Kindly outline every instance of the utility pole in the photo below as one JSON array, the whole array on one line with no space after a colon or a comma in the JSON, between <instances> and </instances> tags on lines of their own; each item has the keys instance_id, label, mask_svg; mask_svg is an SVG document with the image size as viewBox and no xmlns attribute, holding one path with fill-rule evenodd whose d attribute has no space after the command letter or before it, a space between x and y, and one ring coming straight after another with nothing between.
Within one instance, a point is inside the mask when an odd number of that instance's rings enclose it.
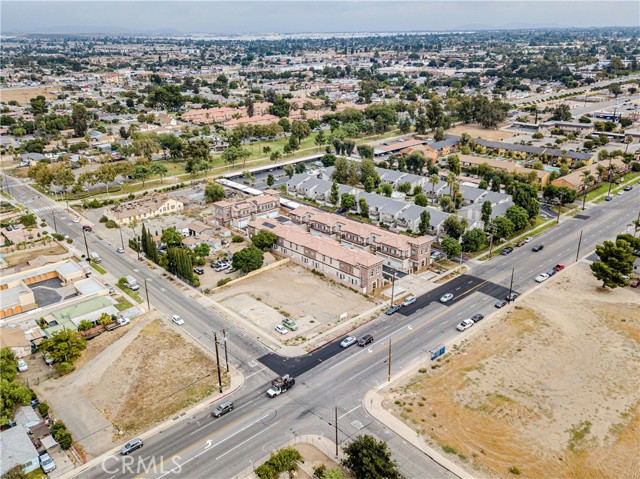
<instances>
[{"instance_id":1,"label":"utility pole","mask_svg":"<svg viewBox=\"0 0 640 479\"><path fill-rule=\"evenodd\" d=\"M511 298L512 291L513 286L514 272L515 268L513 268L512 271L511 279L510 283L509 294L509 298ZM509 299L509 303L510 302L513 300Z\"/></svg>"},{"instance_id":2,"label":"utility pole","mask_svg":"<svg viewBox=\"0 0 640 479\"><path fill-rule=\"evenodd\" d=\"M224 350L225 356L226 368L227 374L229 371L228 355L227 348L227 334L225 330L223 328L222 333L223 331Z\"/></svg>"},{"instance_id":3,"label":"utility pole","mask_svg":"<svg viewBox=\"0 0 640 479\"><path fill-rule=\"evenodd\" d=\"M338 409L336 405L335 410L335 454L337 459L339 453L338 446L339 448L338 437Z\"/></svg>"},{"instance_id":4,"label":"utility pole","mask_svg":"<svg viewBox=\"0 0 640 479\"><path fill-rule=\"evenodd\" d=\"M394 268L392 268L393 272L392 281L392 289L391 302L391 306L393 306L394 296L395 279L396 275L396 269Z\"/></svg>"},{"instance_id":5,"label":"utility pole","mask_svg":"<svg viewBox=\"0 0 640 479\"><path fill-rule=\"evenodd\" d=\"M52 214L54 226L54 230L56 234L58 233L57 228L56 221L55 212L56 211L52 210Z\"/></svg>"},{"instance_id":6,"label":"utility pole","mask_svg":"<svg viewBox=\"0 0 640 479\"><path fill-rule=\"evenodd\" d=\"M150 305L149 294L149 290L147 284L147 278L144 278L145 288L147 303L148 309L150 312Z\"/></svg>"},{"instance_id":7,"label":"utility pole","mask_svg":"<svg viewBox=\"0 0 640 479\"><path fill-rule=\"evenodd\" d=\"M120 223L119 222L118 226L121 239L122 248L123 250L125 249L124 242L123 238L122 231Z\"/></svg>"},{"instance_id":8,"label":"utility pole","mask_svg":"<svg viewBox=\"0 0 640 479\"><path fill-rule=\"evenodd\" d=\"M494 224L492 223L490 223L490 247L489 254L488 258L490 259L492 254L492 249L494 237Z\"/></svg>"},{"instance_id":9,"label":"utility pole","mask_svg":"<svg viewBox=\"0 0 640 479\"><path fill-rule=\"evenodd\" d=\"M218 376L219 392L221 393L223 392L222 385L221 374L219 360L219 355L217 338L217 334L218 333L214 332L214 340L216 359L217 374Z\"/></svg>"},{"instance_id":10,"label":"utility pole","mask_svg":"<svg viewBox=\"0 0 640 479\"><path fill-rule=\"evenodd\" d=\"M609 157L608 180L609 182L609 187L607 196L609 197L611 193L612 183L612 178L611 163L612 159L613 158Z\"/></svg>"},{"instance_id":11,"label":"utility pole","mask_svg":"<svg viewBox=\"0 0 640 479\"><path fill-rule=\"evenodd\" d=\"M86 235L86 232L83 226L82 230L84 241L85 247L86 249L87 259L89 262L91 258L90 258L88 246Z\"/></svg>"},{"instance_id":12,"label":"utility pole","mask_svg":"<svg viewBox=\"0 0 640 479\"><path fill-rule=\"evenodd\" d=\"M576 256L576 262L578 261L579 257L580 250L583 233L583 229L582 231L581 229L580 234L578 245Z\"/></svg>"},{"instance_id":13,"label":"utility pole","mask_svg":"<svg viewBox=\"0 0 640 479\"><path fill-rule=\"evenodd\" d=\"M391 372L391 362L392 358L391 351L392 343L391 338L389 338L389 342L388 359L388 382L390 382Z\"/></svg>"}]
</instances>

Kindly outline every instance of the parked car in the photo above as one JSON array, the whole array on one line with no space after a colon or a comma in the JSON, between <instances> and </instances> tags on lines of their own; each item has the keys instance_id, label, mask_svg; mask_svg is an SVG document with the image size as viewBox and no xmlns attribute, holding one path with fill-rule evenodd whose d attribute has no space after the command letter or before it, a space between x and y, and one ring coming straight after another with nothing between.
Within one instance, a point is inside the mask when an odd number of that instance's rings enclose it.
<instances>
[{"instance_id":1,"label":"parked car","mask_svg":"<svg viewBox=\"0 0 640 479\"><path fill-rule=\"evenodd\" d=\"M46 352L43 357L44 360L47 365L51 365L55 362L54 361Z\"/></svg>"},{"instance_id":2,"label":"parked car","mask_svg":"<svg viewBox=\"0 0 640 479\"><path fill-rule=\"evenodd\" d=\"M195 268L194 269L194 273L198 274L199 275L203 275L204 273L204 269L201 267L197 267Z\"/></svg>"},{"instance_id":3,"label":"parked car","mask_svg":"<svg viewBox=\"0 0 640 479\"><path fill-rule=\"evenodd\" d=\"M457 325L456 329L461 332L466 330L467 329L468 329L474 325L474 322L470 319L466 319Z\"/></svg>"},{"instance_id":4,"label":"parked car","mask_svg":"<svg viewBox=\"0 0 640 479\"><path fill-rule=\"evenodd\" d=\"M116 321L120 326L124 326L128 324L130 324L130 320L127 318L122 317L118 317Z\"/></svg>"},{"instance_id":5,"label":"parked car","mask_svg":"<svg viewBox=\"0 0 640 479\"><path fill-rule=\"evenodd\" d=\"M471 320L474 322L478 322L484 319L484 315L479 313L472 315Z\"/></svg>"},{"instance_id":6,"label":"parked car","mask_svg":"<svg viewBox=\"0 0 640 479\"><path fill-rule=\"evenodd\" d=\"M514 248L510 247L505 247L499 254L505 256L513 252Z\"/></svg>"},{"instance_id":7,"label":"parked car","mask_svg":"<svg viewBox=\"0 0 640 479\"><path fill-rule=\"evenodd\" d=\"M517 245L514 246L518 247L521 247L525 245L526 244L524 240L522 240L515 244Z\"/></svg>"},{"instance_id":8,"label":"parked car","mask_svg":"<svg viewBox=\"0 0 640 479\"><path fill-rule=\"evenodd\" d=\"M553 269L557 272L558 272L564 269L565 267L565 265L563 264L557 264Z\"/></svg>"},{"instance_id":9,"label":"parked car","mask_svg":"<svg viewBox=\"0 0 640 479\"><path fill-rule=\"evenodd\" d=\"M548 277L551 277L553 276L558 272L554 269L552 269L546 272L546 275L547 273Z\"/></svg>"},{"instance_id":10,"label":"parked car","mask_svg":"<svg viewBox=\"0 0 640 479\"><path fill-rule=\"evenodd\" d=\"M288 331L282 324L278 324L275 326L275 330L279 333L283 335L288 333Z\"/></svg>"},{"instance_id":11,"label":"parked car","mask_svg":"<svg viewBox=\"0 0 640 479\"><path fill-rule=\"evenodd\" d=\"M171 319L172 321L173 322L178 325L182 325L184 324L184 320L179 316L177 315L173 315Z\"/></svg>"},{"instance_id":12,"label":"parked car","mask_svg":"<svg viewBox=\"0 0 640 479\"><path fill-rule=\"evenodd\" d=\"M116 249L117 253L125 253L125 252L124 248L120 247L119 247Z\"/></svg>"},{"instance_id":13,"label":"parked car","mask_svg":"<svg viewBox=\"0 0 640 479\"><path fill-rule=\"evenodd\" d=\"M354 336L348 336L342 340L340 344L341 348L347 348L351 346L357 342L357 338Z\"/></svg>"},{"instance_id":14,"label":"parked car","mask_svg":"<svg viewBox=\"0 0 640 479\"><path fill-rule=\"evenodd\" d=\"M536 245L532 248L533 253L534 252L536 252L541 251L544 247L544 245L540 244Z\"/></svg>"},{"instance_id":15,"label":"parked car","mask_svg":"<svg viewBox=\"0 0 640 479\"><path fill-rule=\"evenodd\" d=\"M536 282L541 283L545 281L549 278L549 275L545 273L541 273L543 274L538 275L535 279Z\"/></svg>"},{"instance_id":16,"label":"parked car","mask_svg":"<svg viewBox=\"0 0 640 479\"><path fill-rule=\"evenodd\" d=\"M629 282L629 286L635 288L639 287L640 285L640 279L634 278Z\"/></svg>"},{"instance_id":17,"label":"parked car","mask_svg":"<svg viewBox=\"0 0 640 479\"><path fill-rule=\"evenodd\" d=\"M234 406L232 402L228 401L221 403L214 408L211 414L214 417L218 418L227 413L233 410Z\"/></svg>"},{"instance_id":18,"label":"parked car","mask_svg":"<svg viewBox=\"0 0 640 479\"><path fill-rule=\"evenodd\" d=\"M531 237L527 237L524 239L525 243L527 243L531 242L533 238Z\"/></svg>"},{"instance_id":19,"label":"parked car","mask_svg":"<svg viewBox=\"0 0 640 479\"><path fill-rule=\"evenodd\" d=\"M115 294L115 289L112 285L108 284L105 284L105 286L108 290L109 294Z\"/></svg>"},{"instance_id":20,"label":"parked car","mask_svg":"<svg viewBox=\"0 0 640 479\"><path fill-rule=\"evenodd\" d=\"M408 306L416 302L416 297L414 296L409 296L402 301L401 305L404 307Z\"/></svg>"},{"instance_id":21,"label":"parked car","mask_svg":"<svg viewBox=\"0 0 640 479\"><path fill-rule=\"evenodd\" d=\"M368 334L364 336L358 341L358 345L361 347L363 347L373 342L374 340L373 336L369 334Z\"/></svg>"},{"instance_id":22,"label":"parked car","mask_svg":"<svg viewBox=\"0 0 640 479\"><path fill-rule=\"evenodd\" d=\"M391 315L400 310L400 305L398 304L393 304L395 305L392 305L386 310L385 314L387 315Z\"/></svg>"},{"instance_id":23,"label":"parked car","mask_svg":"<svg viewBox=\"0 0 640 479\"><path fill-rule=\"evenodd\" d=\"M625 191L630 191L634 188L633 187L632 185L629 185L625 187L624 190Z\"/></svg>"},{"instance_id":24,"label":"parked car","mask_svg":"<svg viewBox=\"0 0 640 479\"><path fill-rule=\"evenodd\" d=\"M519 295L519 294L515 292L511 292L511 293L507 295L506 300L509 301L514 301Z\"/></svg>"},{"instance_id":25,"label":"parked car","mask_svg":"<svg viewBox=\"0 0 640 479\"><path fill-rule=\"evenodd\" d=\"M612 201L613 197L611 196L607 196L605 199L605 201Z\"/></svg>"},{"instance_id":26,"label":"parked car","mask_svg":"<svg viewBox=\"0 0 640 479\"><path fill-rule=\"evenodd\" d=\"M447 293L440 298L440 302L445 303L446 303L452 300L454 296L454 295L450 293Z\"/></svg>"},{"instance_id":27,"label":"parked car","mask_svg":"<svg viewBox=\"0 0 640 479\"><path fill-rule=\"evenodd\" d=\"M293 331L295 331L299 328L298 327L295 321L288 318L284 318L282 322L284 326L288 328Z\"/></svg>"},{"instance_id":28,"label":"parked car","mask_svg":"<svg viewBox=\"0 0 640 479\"><path fill-rule=\"evenodd\" d=\"M136 450L143 447L143 442L140 438L135 438L130 441L123 446L120 451L121 455L127 455Z\"/></svg>"},{"instance_id":29,"label":"parked car","mask_svg":"<svg viewBox=\"0 0 640 479\"><path fill-rule=\"evenodd\" d=\"M47 474L53 471L56 467L55 463L48 453L46 452L40 454L39 459L41 469L42 468L43 472Z\"/></svg>"},{"instance_id":30,"label":"parked car","mask_svg":"<svg viewBox=\"0 0 640 479\"><path fill-rule=\"evenodd\" d=\"M495 303L495 307L499 309L507 305L508 304L506 300L500 300Z\"/></svg>"},{"instance_id":31,"label":"parked car","mask_svg":"<svg viewBox=\"0 0 640 479\"><path fill-rule=\"evenodd\" d=\"M24 359L21 358L17 360L17 368L19 372L24 372L28 370L28 365Z\"/></svg>"}]
</instances>

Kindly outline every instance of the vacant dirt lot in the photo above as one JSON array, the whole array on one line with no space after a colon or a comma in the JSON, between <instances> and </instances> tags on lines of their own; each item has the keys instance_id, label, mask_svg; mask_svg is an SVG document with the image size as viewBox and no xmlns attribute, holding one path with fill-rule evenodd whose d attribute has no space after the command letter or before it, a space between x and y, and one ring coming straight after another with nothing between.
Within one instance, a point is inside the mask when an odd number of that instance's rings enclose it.
<instances>
[{"instance_id":1,"label":"vacant dirt lot","mask_svg":"<svg viewBox=\"0 0 640 479\"><path fill-rule=\"evenodd\" d=\"M67 252L65 248L54 242L53 242L43 246L39 246L25 250L16 251L5 256L4 258L9 266L15 266L22 265L27 266L27 262L37 259L44 256L52 256L61 255ZM60 260L57 258L51 258L51 263ZM45 260L39 262L42 264L46 264L46 257Z\"/></svg>"},{"instance_id":2,"label":"vacant dirt lot","mask_svg":"<svg viewBox=\"0 0 640 479\"><path fill-rule=\"evenodd\" d=\"M203 353L201 349L187 341L160 320L155 320L146 325L101 377L95 379L82 390L103 415L127 435L147 427L166 418L212 393L217 382L214 372L216 362ZM229 383L226 377L223 382Z\"/></svg>"},{"instance_id":3,"label":"vacant dirt lot","mask_svg":"<svg viewBox=\"0 0 640 479\"><path fill-rule=\"evenodd\" d=\"M288 263L282 266L265 271L257 275L225 288L211 296L216 301L250 321L275 337L279 336L274 330L274 326L287 317L294 319L300 328L294 333L297 337L309 339L340 321L340 316L346 313L347 319L356 316L374 306L374 302L362 295L313 273L305 268L292 263ZM286 339L294 335L290 333L282 338Z\"/></svg>"},{"instance_id":4,"label":"vacant dirt lot","mask_svg":"<svg viewBox=\"0 0 640 479\"><path fill-rule=\"evenodd\" d=\"M28 104L30 99L42 94L47 99L55 99L57 95L51 92L56 88L50 87L26 87L28 88L0 89L0 97L3 102L17 101L20 104Z\"/></svg>"},{"instance_id":5,"label":"vacant dirt lot","mask_svg":"<svg viewBox=\"0 0 640 479\"><path fill-rule=\"evenodd\" d=\"M513 132L502 131L494 129L488 129L484 128L478 124L469 124L467 125L460 125L446 131L446 134L451 135L460 135L463 133L467 133L473 138L480 138L492 141L499 141L509 139L517 134Z\"/></svg>"},{"instance_id":6,"label":"vacant dirt lot","mask_svg":"<svg viewBox=\"0 0 640 479\"><path fill-rule=\"evenodd\" d=\"M386 406L421 433L429 436L448 453L477 474L493 477L511 477L515 474L529 478L640 478L640 311L638 290L628 288L604 291L592 276L587 265L581 264L554 277L533 293L517 302L515 308L499 313L452 353L423 373L394 389L386 401Z\"/></svg>"}]
</instances>

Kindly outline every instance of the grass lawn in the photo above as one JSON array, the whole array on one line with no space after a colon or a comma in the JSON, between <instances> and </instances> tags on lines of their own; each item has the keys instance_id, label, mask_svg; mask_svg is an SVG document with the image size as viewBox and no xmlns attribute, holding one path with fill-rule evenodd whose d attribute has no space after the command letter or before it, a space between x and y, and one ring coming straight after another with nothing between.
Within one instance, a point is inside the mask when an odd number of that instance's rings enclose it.
<instances>
[{"instance_id":1,"label":"grass lawn","mask_svg":"<svg viewBox=\"0 0 640 479\"><path fill-rule=\"evenodd\" d=\"M133 306L125 297L121 296L120 295L117 299L117 303L115 305L116 309L121 312L132 307Z\"/></svg>"},{"instance_id":2,"label":"grass lawn","mask_svg":"<svg viewBox=\"0 0 640 479\"><path fill-rule=\"evenodd\" d=\"M91 264L92 267L101 274L106 274L107 272L103 267L96 263L92 261Z\"/></svg>"},{"instance_id":3,"label":"grass lawn","mask_svg":"<svg viewBox=\"0 0 640 479\"><path fill-rule=\"evenodd\" d=\"M139 304L143 302L143 300L141 296L136 292L125 286L121 286L119 285L117 286L121 289L137 302Z\"/></svg>"},{"instance_id":4,"label":"grass lawn","mask_svg":"<svg viewBox=\"0 0 640 479\"><path fill-rule=\"evenodd\" d=\"M519 232L511 238L506 241L502 244L498 245L494 242L492 256L493 257L498 254L504 249L509 246L513 247L520 239L524 239L525 236L533 236L542 232L556 224L555 219L545 219L538 217L533 225ZM483 261L489 259L488 256L482 256L489 252L489 248L488 246L478 251L469 254L470 257Z\"/></svg>"}]
</instances>

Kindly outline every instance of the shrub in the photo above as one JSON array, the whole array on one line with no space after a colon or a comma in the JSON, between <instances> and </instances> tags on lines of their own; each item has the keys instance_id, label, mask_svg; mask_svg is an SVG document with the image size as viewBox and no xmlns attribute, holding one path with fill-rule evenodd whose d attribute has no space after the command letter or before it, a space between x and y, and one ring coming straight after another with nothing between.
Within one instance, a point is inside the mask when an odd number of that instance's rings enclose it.
<instances>
[{"instance_id":1,"label":"shrub","mask_svg":"<svg viewBox=\"0 0 640 479\"><path fill-rule=\"evenodd\" d=\"M518 467L514 466L512 466L509 468L509 472L515 475L520 475L521 473L521 472Z\"/></svg>"},{"instance_id":2,"label":"shrub","mask_svg":"<svg viewBox=\"0 0 640 479\"><path fill-rule=\"evenodd\" d=\"M54 366L54 370L57 375L62 376L71 373L74 369L73 365L70 363L66 362L62 362L60 363L56 363Z\"/></svg>"},{"instance_id":3,"label":"shrub","mask_svg":"<svg viewBox=\"0 0 640 479\"><path fill-rule=\"evenodd\" d=\"M232 242L235 243L239 243L243 242L244 238L242 236L238 235L234 235L232 238Z\"/></svg>"},{"instance_id":4,"label":"shrub","mask_svg":"<svg viewBox=\"0 0 640 479\"><path fill-rule=\"evenodd\" d=\"M233 278L227 277L222 279L221 279L217 282L217 286L219 287L223 286L233 280L231 279Z\"/></svg>"},{"instance_id":5,"label":"shrub","mask_svg":"<svg viewBox=\"0 0 640 479\"><path fill-rule=\"evenodd\" d=\"M46 417L47 416L49 411L49 407L47 403L45 402L43 402L38 404L37 409L40 414L42 417Z\"/></svg>"},{"instance_id":6,"label":"shrub","mask_svg":"<svg viewBox=\"0 0 640 479\"><path fill-rule=\"evenodd\" d=\"M56 440L60 445L60 446L63 450L67 450L71 448L73 442L71 433L69 433L66 429L64 430L59 432L58 436L54 438L56 439Z\"/></svg>"},{"instance_id":7,"label":"shrub","mask_svg":"<svg viewBox=\"0 0 640 479\"><path fill-rule=\"evenodd\" d=\"M105 226L110 229L113 229L118 227L117 223L113 220L109 220L105 222Z\"/></svg>"},{"instance_id":8,"label":"shrub","mask_svg":"<svg viewBox=\"0 0 640 479\"><path fill-rule=\"evenodd\" d=\"M59 233L53 233L52 235L56 240L60 241L64 240L64 235L63 235Z\"/></svg>"},{"instance_id":9,"label":"shrub","mask_svg":"<svg viewBox=\"0 0 640 479\"><path fill-rule=\"evenodd\" d=\"M105 223L109 220L108 219L104 214L103 217L102 215L99 221L101 223Z\"/></svg>"}]
</instances>

